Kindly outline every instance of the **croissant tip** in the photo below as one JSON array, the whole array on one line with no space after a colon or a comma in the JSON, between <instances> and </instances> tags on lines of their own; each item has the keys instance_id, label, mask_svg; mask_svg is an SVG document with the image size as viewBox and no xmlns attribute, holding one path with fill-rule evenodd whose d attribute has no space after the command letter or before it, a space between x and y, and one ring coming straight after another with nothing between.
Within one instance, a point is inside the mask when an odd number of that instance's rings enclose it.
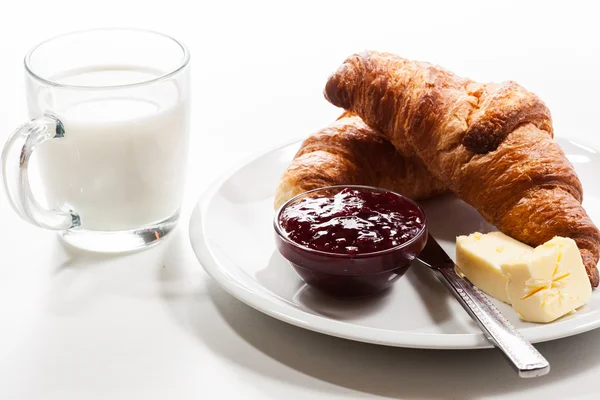
<instances>
[{"instance_id":1,"label":"croissant tip","mask_svg":"<svg viewBox=\"0 0 600 400\"><path fill-rule=\"evenodd\" d=\"M590 280L590 282L593 288L597 288L599 284L600 278L597 267L591 272L591 275L589 276Z\"/></svg>"},{"instance_id":2,"label":"croissant tip","mask_svg":"<svg viewBox=\"0 0 600 400\"><path fill-rule=\"evenodd\" d=\"M328 86L330 83L332 79L334 74L331 74L327 80L327 82L323 91L324 98L329 102L333 104L333 103L329 97L328 94Z\"/></svg>"},{"instance_id":3,"label":"croissant tip","mask_svg":"<svg viewBox=\"0 0 600 400\"><path fill-rule=\"evenodd\" d=\"M328 79L324 89L324 96L327 101L334 105L339 107L346 108L343 103L340 95L340 91L338 86L339 78L337 71L333 73Z\"/></svg>"}]
</instances>

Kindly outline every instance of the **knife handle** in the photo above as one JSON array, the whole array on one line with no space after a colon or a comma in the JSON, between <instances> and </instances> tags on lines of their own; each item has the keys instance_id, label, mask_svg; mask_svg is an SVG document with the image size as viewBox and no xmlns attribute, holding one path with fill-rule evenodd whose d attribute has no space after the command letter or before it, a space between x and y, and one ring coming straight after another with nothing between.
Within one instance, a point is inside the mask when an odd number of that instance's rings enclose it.
<instances>
[{"instance_id":1,"label":"knife handle","mask_svg":"<svg viewBox=\"0 0 600 400\"><path fill-rule=\"evenodd\" d=\"M500 349L517 370L520 377L527 378L545 375L549 372L550 366L548 362L519 332L500 312L490 301L487 296L469 281L460 277L453 268L447 267L435 270L438 277L446 287L450 290L470 316L475 320L489 340Z\"/></svg>"}]
</instances>

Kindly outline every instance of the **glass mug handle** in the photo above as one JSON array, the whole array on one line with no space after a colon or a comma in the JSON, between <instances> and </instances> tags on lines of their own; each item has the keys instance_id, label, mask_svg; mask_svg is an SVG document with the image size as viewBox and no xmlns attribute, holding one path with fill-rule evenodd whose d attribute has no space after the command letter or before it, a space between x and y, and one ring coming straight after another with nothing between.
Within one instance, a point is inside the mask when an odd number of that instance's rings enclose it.
<instances>
[{"instance_id":1,"label":"glass mug handle","mask_svg":"<svg viewBox=\"0 0 600 400\"><path fill-rule=\"evenodd\" d=\"M29 160L36 146L48 140L55 139L62 139L65 135L65 130L60 120L50 114L46 114L42 117L34 119L22 125L13 132L6 143L2 153L2 163L4 187L13 208L23 219L39 227L54 230L66 230L80 226L80 217L66 205L60 210L48 210L43 208L35 199L32 193L28 173Z\"/></svg>"}]
</instances>

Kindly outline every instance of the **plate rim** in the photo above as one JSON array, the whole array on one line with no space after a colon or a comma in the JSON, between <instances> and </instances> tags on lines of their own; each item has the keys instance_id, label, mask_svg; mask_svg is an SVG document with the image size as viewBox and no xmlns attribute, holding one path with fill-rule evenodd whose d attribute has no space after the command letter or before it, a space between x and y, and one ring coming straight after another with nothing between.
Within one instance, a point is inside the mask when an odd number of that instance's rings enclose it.
<instances>
[{"instance_id":1,"label":"plate rim","mask_svg":"<svg viewBox=\"0 0 600 400\"><path fill-rule=\"evenodd\" d=\"M225 272L211 251L206 239L205 220L204 216L208 206L220 187L234 175L255 161L288 147L301 144L302 139L294 139L277 146L261 151L237 164L224 173L211 184L199 198L190 217L188 231L192 248L201 266L216 283L232 296L247 305L265 314L295 326L323 334L360 342L397 347L424 349L453 350L484 349L494 347L487 340L483 333L463 333L455 334L396 331L357 325L309 313L271 300L245 284L234 279L233 275ZM573 328L569 322L534 326L520 330L524 337L532 343L540 343L580 334L600 327L600 318L592 315L581 317L580 322ZM583 145L594 150L594 146L564 137L558 137L555 139Z\"/></svg>"}]
</instances>

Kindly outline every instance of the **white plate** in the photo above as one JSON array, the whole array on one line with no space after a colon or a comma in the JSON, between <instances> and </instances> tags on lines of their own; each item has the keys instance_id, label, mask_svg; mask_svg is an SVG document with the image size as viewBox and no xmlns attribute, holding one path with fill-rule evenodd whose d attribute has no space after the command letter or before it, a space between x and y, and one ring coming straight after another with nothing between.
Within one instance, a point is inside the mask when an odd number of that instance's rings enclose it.
<instances>
[{"instance_id":1,"label":"white plate","mask_svg":"<svg viewBox=\"0 0 600 400\"><path fill-rule=\"evenodd\" d=\"M305 285L274 247L274 234L272 226L274 191L280 177L299 147L298 142L259 156L215 183L199 202L191 218L190 229L191 243L202 266L229 293L249 305L271 316L301 327L326 334L364 342L403 347L445 349L466 349L492 347L466 313L429 270L416 264L385 294L368 299L352 300L335 299L322 294ZM453 258L456 235L491 229L475 210L455 197L446 197L422 203L427 213L431 232ZM550 324L540 325L520 321L511 307L494 300L500 310L531 342L540 342L578 334L600 326L600 289L594 291L591 301L576 313ZM576 168L585 190L584 205L594 221L600 223L600 186L596 183L600 164L600 155L594 150L570 141L560 140L561 144Z\"/></svg>"}]
</instances>

